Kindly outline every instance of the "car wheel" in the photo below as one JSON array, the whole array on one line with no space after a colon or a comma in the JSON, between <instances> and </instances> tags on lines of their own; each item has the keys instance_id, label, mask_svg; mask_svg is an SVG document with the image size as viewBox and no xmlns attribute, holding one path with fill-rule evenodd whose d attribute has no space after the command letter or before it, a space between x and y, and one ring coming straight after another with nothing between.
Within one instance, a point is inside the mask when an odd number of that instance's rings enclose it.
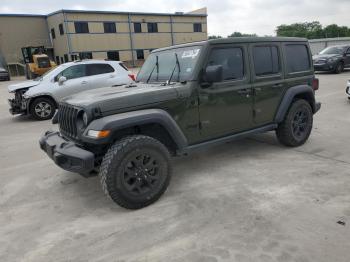
<instances>
[{"instance_id":1,"label":"car wheel","mask_svg":"<svg viewBox=\"0 0 350 262\"><path fill-rule=\"evenodd\" d=\"M295 101L290 107L283 122L279 124L276 133L278 139L280 143L287 146L294 147L304 144L309 137L312 129L313 121L313 113L310 104L305 100L301 99Z\"/></svg>"},{"instance_id":2,"label":"car wheel","mask_svg":"<svg viewBox=\"0 0 350 262\"><path fill-rule=\"evenodd\" d=\"M334 72L337 74L338 74L344 71L344 63L343 62L339 62L336 67Z\"/></svg>"},{"instance_id":3,"label":"car wheel","mask_svg":"<svg viewBox=\"0 0 350 262\"><path fill-rule=\"evenodd\" d=\"M34 100L30 105L30 114L37 120L47 120L52 118L55 112L56 108L54 101L52 99L44 97L42 97Z\"/></svg>"},{"instance_id":4,"label":"car wheel","mask_svg":"<svg viewBox=\"0 0 350 262\"><path fill-rule=\"evenodd\" d=\"M168 149L156 139L142 135L135 135L123 138L112 145L104 157L100 169L99 176L103 190L107 196L111 198L114 202L123 207L129 209L138 209L149 205L158 200L167 188L171 177L171 172L170 155Z\"/></svg>"}]
</instances>

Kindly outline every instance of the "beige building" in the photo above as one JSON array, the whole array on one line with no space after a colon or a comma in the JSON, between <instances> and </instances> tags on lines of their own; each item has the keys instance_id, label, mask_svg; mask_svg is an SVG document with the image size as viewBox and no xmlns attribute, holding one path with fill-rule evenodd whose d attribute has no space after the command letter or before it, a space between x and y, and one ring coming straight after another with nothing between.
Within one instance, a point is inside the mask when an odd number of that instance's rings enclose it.
<instances>
[{"instance_id":1,"label":"beige building","mask_svg":"<svg viewBox=\"0 0 350 262\"><path fill-rule=\"evenodd\" d=\"M125 61L130 66L141 64L152 49L183 43L203 40L207 39L207 12L205 7L188 13L147 13L67 10L62 10L46 15L32 15L0 14L0 56L10 67L23 62L21 47L44 45L49 51L56 63L61 63L81 58L108 59Z\"/></svg>"}]
</instances>

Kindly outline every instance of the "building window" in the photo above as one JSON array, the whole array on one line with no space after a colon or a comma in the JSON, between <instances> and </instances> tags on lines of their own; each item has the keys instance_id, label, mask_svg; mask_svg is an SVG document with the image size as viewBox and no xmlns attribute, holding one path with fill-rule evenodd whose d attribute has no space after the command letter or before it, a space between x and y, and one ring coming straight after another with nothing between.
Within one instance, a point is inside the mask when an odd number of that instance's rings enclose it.
<instances>
[{"instance_id":1,"label":"building window","mask_svg":"<svg viewBox=\"0 0 350 262\"><path fill-rule=\"evenodd\" d=\"M62 57L60 57L61 61L61 64L65 63L64 62L64 58Z\"/></svg>"},{"instance_id":2,"label":"building window","mask_svg":"<svg viewBox=\"0 0 350 262\"><path fill-rule=\"evenodd\" d=\"M137 33L141 33L142 32L141 23L134 23L134 32Z\"/></svg>"},{"instance_id":3,"label":"building window","mask_svg":"<svg viewBox=\"0 0 350 262\"><path fill-rule=\"evenodd\" d=\"M82 52L80 53L79 54L79 58L80 60L87 59L91 59L93 58L92 53L93 52Z\"/></svg>"},{"instance_id":4,"label":"building window","mask_svg":"<svg viewBox=\"0 0 350 262\"><path fill-rule=\"evenodd\" d=\"M59 24L59 29L60 35L64 35L64 33L63 24Z\"/></svg>"},{"instance_id":5,"label":"building window","mask_svg":"<svg viewBox=\"0 0 350 262\"><path fill-rule=\"evenodd\" d=\"M78 56L76 54L72 54L71 57L72 62L73 61L78 60Z\"/></svg>"},{"instance_id":6,"label":"building window","mask_svg":"<svg viewBox=\"0 0 350 262\"><path fill-rule=\"evenodd\" d=\"M104 27L104 33L116 33L116 24L113 22L105 22L103 23Z\"/></svg>"},{"instance_id":7,"label":"building window","mask_svg":"<svg viewBox=\"0 0 350 262\"><path fill-rule=\"evenodd\" d=\"M109 51L108 53L107 51L107 56L108 60L120 61L118 60L120 60L119 53L118 51Z\"/></svg>"},{"instance_id":8,"label":"building window","mask_svg":"<svg viewBox=\"0 0 350 262\"><path fill-rule=\"evenodd\" d=\"M51 35L54 40L56 38L55 33L55 31L53 27L51 30Z\"/></svg>"},{"instance_id":9,"label":"building window","mask_svg":"<svg viewBox=\"0 0 350 262\"><path fill-rule=\"evenodd\" d=\"M76 33L89 33L89 29L88 24L87 22L74 22L75 30Z\"/></svg>"},{"instance_id":10,"label":"building window","mask_svg":"<svg viewBox=\"0 0 350 262\"><path fill-rule=\"evenodd\" d=\"M65 63L69 62L68 54L64 54L64 59Z\"/></svg>"},{"instance_id":11,"label":"building window","mask_svg":"<svg viewBox=\"0 0 350 262\"><path fill-rule=\"evenodd\" d=\"M258 46L253 48L253 56L255 75L258 76L262 76L271 75L279 73L280 67L279 63L278 48L275 46Z\"/></svg>"},{"instance_id":12,"label":"building window","mask_svg":"<svg viewBox=\"0 0 350 262\"><path fill-rule=\"evenodd\" d=\"M59 56L56 56L56 64L59 65L60 65L60 60Z\"/></svg>"},{"instance_id":13,"label":"building window","mask_svg":"<svg viewBox=\"0 0 350 262\"><path fill-rule=\"evenodd\" d=\"M200 23L195 23L194 22L193 27L194 32L202 32L202 24Z\"/></svg>"},{"instance_id":14,"label":"building window","mask_svg":"<svg viewBox=\"0 0 350 262\"><path fill-rule=\"evenodd\" d=\"M136 50L137 58L139 60L143 60L144 58L144 50Z\"/></svg>"},{"instance_id":15,"label":"building window","mask_svg":"<svg viewBox=\"0 0 350 262\"><path fill-rule=\"evenodd\" d=\"M157 23L147 23L148 32L151 33L158 32L158 28Z\"/></svg>"}]
</instances>

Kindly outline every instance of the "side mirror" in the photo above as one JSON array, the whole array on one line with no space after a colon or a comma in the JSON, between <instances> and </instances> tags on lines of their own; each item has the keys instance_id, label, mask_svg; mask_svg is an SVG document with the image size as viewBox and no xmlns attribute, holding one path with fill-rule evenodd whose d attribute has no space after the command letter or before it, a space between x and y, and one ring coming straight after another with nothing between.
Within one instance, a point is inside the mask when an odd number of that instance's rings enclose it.
<instances>
[{"instance_id":1,"label":"side mirror","mask_svg":"<svg viewBox=\"0 0 350 262\"><path fill-rule=\"evenodd\" d=\"M221 82L223 79L223 69L222 65L211 65L206 67L204 75L204 81L208 83L219 82Z\"/></svg>"},{"instance_id":2,"label":"side mirror","mask_svg":"<svg viewBox=\"0 0 350 262\"><path fill-rule=\"evenodd\" d=\"M61 85L68 79L66 77L62 76L60 77L59 77L58 81L59 85Z\"/></svg>"}]
</instances>

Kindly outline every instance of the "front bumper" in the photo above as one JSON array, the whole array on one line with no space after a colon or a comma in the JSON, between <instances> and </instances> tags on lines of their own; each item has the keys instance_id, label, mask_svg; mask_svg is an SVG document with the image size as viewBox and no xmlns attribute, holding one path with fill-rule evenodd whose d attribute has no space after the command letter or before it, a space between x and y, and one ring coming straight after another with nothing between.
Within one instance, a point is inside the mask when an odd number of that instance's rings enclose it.
<instances>
[{"instance_id":1,"label":"front bumper","mask_svg":"<svg viewBox=\"0 0 350 262\"><path fill-rule=\"evenodd\" d=\"M9 112L13 115L18 114L22 114L27 112L27 110L22 108L22 105L18 103L15 99L8 99L8 103L10 107L9 110Z\"/></svg>"},{"instance_id":2,"label":"front bumper","mask_svg":"<svg viewBox=\"0 0 350 262\"><path fill-rule=\"evenodd\" d=\"M58 166L65 170L78 173L84 176L88 176L94 169L94 163L95 158L93 153L89 151L83 149L79 147L74 143L60 136L59 132L48 131L41 137L39 141L40 147Z\"/></svg>"},{"instance_id":3,"label":"front bumper","mask_svg":"<svg viewBox=\"0 0 350 262\"><path fill-rule=\"evenodd\" d=\"M0 72L0 80L10 80L10 77L8 73L6 72Z\"/></svg>"},{"instance_id":4,"label":"front bumper","mask_svg":"<svg viewBox=\"0 0 350 262\"><path fill-rule=\"evenodd\" d=\"M331 71L335 70L336 64L334 63L327 63L323 64L314 64L314 70L317 71Z\"/></svg>"},{"instance_id":5,"label":"front bumper","mask_svg":"<svg viewBox=\"0 0 350 262\"><path fill-rule=\"evenodd\" d=\"M348 85L346 89L346 93L350 96L350 85Z\"/></svg>"}]
</instances>

